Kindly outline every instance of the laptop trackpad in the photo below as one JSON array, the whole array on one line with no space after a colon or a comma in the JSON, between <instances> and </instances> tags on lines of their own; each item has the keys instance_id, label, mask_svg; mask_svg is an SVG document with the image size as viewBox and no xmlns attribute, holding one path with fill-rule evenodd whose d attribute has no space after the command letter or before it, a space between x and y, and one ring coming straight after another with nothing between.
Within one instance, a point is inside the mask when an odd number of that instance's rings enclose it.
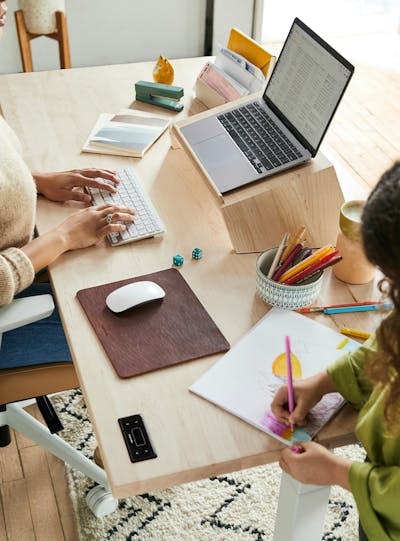
<instances>
[{"instance_id":1,"label":"laptop trackpad","mask_svg":"<svg viewBox=\"0 0 400 541\"><path fill-rule=\"evenodd\" d=\"M248 178L253 169L228 135L222 134L196 144L192 145L194 151L214 182L221 191L226 191L238 185L242 181Z\"/></svg>"}]
</instances>

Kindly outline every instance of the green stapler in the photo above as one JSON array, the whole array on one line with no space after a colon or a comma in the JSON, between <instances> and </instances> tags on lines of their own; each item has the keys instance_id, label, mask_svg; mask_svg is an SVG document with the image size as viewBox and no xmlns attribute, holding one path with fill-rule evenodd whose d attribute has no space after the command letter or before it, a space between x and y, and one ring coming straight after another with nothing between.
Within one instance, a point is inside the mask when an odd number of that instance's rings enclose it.
<instances>
[{"instance_id":1,"label":"green stapler","mask_svg":"<svg viewBox=\"0 0 400 541\"><path fill-rule=\"evenodd\" d=\"M136 100L173 110L178 112L183 109L183 104L178 101L184 94L183 88L178 86L173 86L165 84L149 82L140 80L135 84Z\"/></svg>"}]
</instances>

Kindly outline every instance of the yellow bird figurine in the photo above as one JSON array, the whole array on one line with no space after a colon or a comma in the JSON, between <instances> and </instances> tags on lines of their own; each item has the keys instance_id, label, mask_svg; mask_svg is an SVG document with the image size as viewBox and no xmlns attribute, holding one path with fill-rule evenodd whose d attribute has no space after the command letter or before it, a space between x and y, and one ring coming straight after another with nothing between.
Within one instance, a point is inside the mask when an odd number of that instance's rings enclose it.
<instances>
[{"instance_id":1,"label":"yellow bird figurine","mask_svg":"<svg viewBox=\"0 0 400 541\"><path fill-rule=\"evenodd\" d=\"M153 70L153 78L156 83L172 84L174 79L174 70L170 62L163 56L161 54L157 61Z\"/></svg>"}]
</instances>

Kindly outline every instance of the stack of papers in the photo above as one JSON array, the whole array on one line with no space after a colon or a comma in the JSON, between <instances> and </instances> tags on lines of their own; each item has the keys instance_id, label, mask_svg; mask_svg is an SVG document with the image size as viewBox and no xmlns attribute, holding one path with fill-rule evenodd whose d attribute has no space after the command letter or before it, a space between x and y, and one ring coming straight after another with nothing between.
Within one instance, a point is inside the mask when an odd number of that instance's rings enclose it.
<instances>
[{"instance_id":1,"label":"stack of papers","mask_svg":"<svg viewBox=\"0 0 400 541\"><path fill-rule=\"evenodd\" d=\"M217 55L214 63L208 62L203 68L196 81L196 97L208 107L212 107L232 101L246 95L257 92L263 89L272 71L275 61L275 57L271 55L256 42L235 28L232 27L227 47L221 47Z\"/></svg>"},{"instance_id":2,"label":"stack of papers","mask_svg":"<svg viewBox=\"0 0 400 541\"><path fill-rule=\"evenodd\" d=\"M169 119L165 117L159 116L144 112L124 109L115 114L103 113L98 119L94 127L82 149L85 152L99 153L137 157L142 157L146 151L161 135L166 129L169 123Z\"/></svg>"}]
</instances>

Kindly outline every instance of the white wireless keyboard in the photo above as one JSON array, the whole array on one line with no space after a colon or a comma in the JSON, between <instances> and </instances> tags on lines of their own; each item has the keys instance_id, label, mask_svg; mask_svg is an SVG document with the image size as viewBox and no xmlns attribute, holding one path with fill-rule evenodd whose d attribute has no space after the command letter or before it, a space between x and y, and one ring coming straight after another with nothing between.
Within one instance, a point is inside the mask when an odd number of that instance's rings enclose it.
<instances>
[{"instance_id":1,"label":"white wireless keyboard","mask_svg":"<svg viewBox=\"0 0 400 541\"><path fill-rule=\"evenodd\" d=\"M92 196L92 205L99 205L105 203L128 207L133 207L136 211L135 222L130 224L126 223L127 229L121 232L108 234L112 246L116 246L130 242L150 237L161 234L165 232L165 227L148 196L141 186L139 180L131 167L117 170L117 175L121 181L118 187L118 192L113 193L95 188L87 188L87 192Z\"/></svg>"}]
</instances>

